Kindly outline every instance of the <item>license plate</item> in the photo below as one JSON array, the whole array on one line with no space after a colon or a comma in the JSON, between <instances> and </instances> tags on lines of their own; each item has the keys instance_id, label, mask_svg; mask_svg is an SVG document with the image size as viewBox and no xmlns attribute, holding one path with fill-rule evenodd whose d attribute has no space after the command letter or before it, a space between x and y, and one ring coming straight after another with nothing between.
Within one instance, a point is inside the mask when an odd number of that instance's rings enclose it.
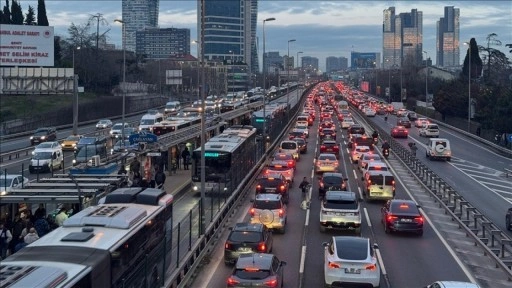
<instances>
[{"instance_id":1,"label":"license plate","mask_svg":"<svg viewBox=\"0 0 512 288\"><path fill-rule=\"evenodd\" d=\"M251 252L252 250L251 248L247 247L241 247L237 250L240 252Z\"/></svg>"},{"instance_id":2,"label":"license plate","mask_svg":"<svg viewBox=\"0 0 512 288\"><path fill-rule=\"evenodd\" d=\"M340 216L345 216L345 213L340 212L336 212L335 215Z\"/></svg>"},{"instance_id":3,"label":"license plate","mask_svg":"<svg viewBox=\"0 0 512 288\"><path fill-rule=\"evenodd\" d=\"M412 219L404 218L403 218L399 221L404 222L412 222Z\"/></svg>"},{"instance_id":4,"label":"license plate","mask_svg":"<svg viewBox=\"0 0 512 288\"><path fill-rule=\"evenodd\" d=\"M360 274L361 272L361 270L360 269L352 268L345 268L345 273L350 274Z\"/></svg>"}]
</instances>

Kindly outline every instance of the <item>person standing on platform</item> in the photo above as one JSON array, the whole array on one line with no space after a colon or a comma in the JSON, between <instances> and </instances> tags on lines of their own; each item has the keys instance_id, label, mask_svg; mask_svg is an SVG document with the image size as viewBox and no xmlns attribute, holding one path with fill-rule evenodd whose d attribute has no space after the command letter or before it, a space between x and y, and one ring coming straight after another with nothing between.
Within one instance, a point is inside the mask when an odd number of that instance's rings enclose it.
<instances>
[{"instance_id":1,"label":"person standing on platform","mask_svg":"<svg viewBox=\"0 0 512 288\"><path fill-rule=\"evenodd\" d=\"M181 154L183 161L184 170L188 170L189 168L189 163L188 163L190 155L190 152L189 152L187 147L185 147Z\"/></svg>"}]
</instances>

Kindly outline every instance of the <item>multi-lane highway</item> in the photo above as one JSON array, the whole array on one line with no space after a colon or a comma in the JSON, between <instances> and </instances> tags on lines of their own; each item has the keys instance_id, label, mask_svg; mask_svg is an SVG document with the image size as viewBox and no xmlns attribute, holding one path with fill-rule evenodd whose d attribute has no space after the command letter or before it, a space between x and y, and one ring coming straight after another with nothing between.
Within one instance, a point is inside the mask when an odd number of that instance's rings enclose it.
<instances>
[{"instance_id":1,"label":"multi-lane highway","mask_svg":"<svg viewBox=\"0 0 512 288\"><path fill-rule=\"evenodd\" d=\"M465 259L460 259L460 251L455 251L450 247L445 234L436 227L447 223L440 223L439 217L433 217L432 223L429 216L437 215L427 215L426 227L423 237L400 234L385 234L380 219L380 210L383 203L362 203L364 214L362 236L367 237L379 245L378 257L382 270L381 287L422 287L437 280L477 281L484 287L506 287L507 283L497 278L495 282L478 276L473 270L485 271L487 263L485 257L475 250L463 252L472 253L481 258L481 267L475 267L464 263ZM305 176L309 178L313 177L312 200L309 211L300 210L300 192L296 185L292 190L286 235L275 234L273 253L289 264L285 268L285 287L323 287L324 249L321 244L334 235L350 235L350 233L336 232L321 233L319 229L319 202L316 197L318 188L318 184L312 172L313 161L318 149L317 133L318 120L310 130L309 151L298 163L296 179L300 179ZM227 231L219 239L207 265L203 267L191 287L223 287L232 267L226 267L223 261L223 244L227 237ZM337 122L338 140L344 146L339 170L349 179L349 189L360 194L361 176L355 165L348 160L346 132L341 130ZM477 149L487 150L479 145L469 144L470 140L458 135L460 142L452 141L452 148L454 155L452 162L433 162L428 164L439 166L440 175L454 175L461 173L459 169L449 170L455 165L466 155L457 153L459 147L471 145ZM419 188L404 177L398 181L396 198L410 199ZM245 200L237 215L230 219L229 225L248 220L249 199ZM393 116L386 123L381 116L369 121L389 131L396 121ZM420 144L426 141L416 136L416 128L410 128L410 133ZM468 182L469 178L466 174L466 178L452 179L456 182ZM510 165L510 160L499 158L505 166ZM485 164L469 157L467 161ZM442 131L442 137L454 132ZM363 123L369 120L358 117L358 121ZM491 152L485 151L494 157L501 157ZM396 167L395 172L399 173L402 168ZM404 145L413 139L403 140ZM425 152L420 148L417 155ZM475 151L472 155L485 152ZM388 161L391 166L397 165ZM461 185L455 188L462 189ZM479 204L489 205L485 202ZM495 215L501 212L495 211ZM456 238L460 234L454 234ZM427 200L418 199L422 202ZM499 220L503 221L503 216Z\"/></svg>"}]
</instances>

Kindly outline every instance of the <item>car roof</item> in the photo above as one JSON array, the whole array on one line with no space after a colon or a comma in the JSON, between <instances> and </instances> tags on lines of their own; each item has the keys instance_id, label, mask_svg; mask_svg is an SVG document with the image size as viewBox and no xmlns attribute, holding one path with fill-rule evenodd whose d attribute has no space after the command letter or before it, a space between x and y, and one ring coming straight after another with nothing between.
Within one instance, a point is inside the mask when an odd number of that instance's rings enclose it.
<instances>
[{"instance_id":1,"label":"car roof","mask_svg":"<svg viewBox=\"0 0 512 288\"><path fill-rule=\"evenodd\" d=\"M235 268L238 269L242 269L248 267L253 267L257 268L262 267L267 268L271 266L274 255L273 254L261 253L254 253L244 254L244 253L239 255Z\"/></svg>"},{"instance_id":2,"label":"car roof","mask_svg":"<svg viewBox=\"0 0 512 288\"><path fill-rule=\"evenodd\" d=\"M327 191L325 195L325 200L352 200L356 199L356 195L355 192L345 191Z\"/></svg>"},{"instance_id":3,"label":"car roof","mask_svg":"<svg viewBox=\"0 0 512 288\"><path fill-rule=\"evenodd\" d=\"M366 172L371 176L380 175L388 177L390 176L394 177L394 176L390 171L374 170L370 170Z\"/></svg>"},{"instance_id":4,"label":"car roof","mask_svg":"<svg viewBox=\"0 0 512 288\"><path fill-rule=\"evenodd\" d=\"M264 225L260 223L253 223L247 222L244 222L240 223L236 223L234 227L233 226L232 231L255 231L259 232L263 230Z\"/></svg>"}]
</instances>

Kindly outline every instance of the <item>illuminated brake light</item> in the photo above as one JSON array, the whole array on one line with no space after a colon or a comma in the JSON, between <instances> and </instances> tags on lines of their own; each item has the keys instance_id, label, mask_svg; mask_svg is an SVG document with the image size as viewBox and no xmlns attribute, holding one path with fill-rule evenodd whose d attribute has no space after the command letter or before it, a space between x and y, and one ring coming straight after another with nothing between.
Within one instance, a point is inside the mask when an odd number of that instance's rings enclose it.
<instances>
[{"instance_id":1,"label":"illuminated brake light","mask_svg":"<svg viewBox=\"0 0 512 288\"><path fill-rule=\"evenodd\" d=\"M284 191L285 190L285 186L283 185L282 185L279 187L281 188L279 189Z\"/></svg>"},{"instance_id":2,"label":"illuminated brake light","mask_svg":"<svg viewBox=\"0 0 512 288\"><path fill-rule=\"evenodd\" d=\"M227 281L227 285L229 286L233 286L240 283L240 282L231 277L229 277Z\"/></svg>"},{"instance_id":3,"label":"illuminated brake light","mask_svg":"<svg viewBox=\"0 0 512 288\"><path fill-rule=\"evenodd\" d=\"M266 250L266 246L264 242L260 243L258 246L258 250L262 252L265 252Z\"/></svg>"},{"instance_id":4,"label":"illuminated brake light","mask_svg":"<svg viewBox=\"0 0 512 288\"><path fill-rule=\"evenodd\" d=\"M231 244L229 243L225 243L225 249L230 250L231 250Z\"/></svg>"},{"instance_id":5,"label":"illuminated brake light","mask_svg":"<svg viewBox=\"0 0 512 288\"><path fill-rule=\"evenodd\" d=\"M253 208L251 208L250 211L251 216L254 216L255 214L255 209Z\"/></svg>"},{"instance_id":6,"label":"illuminated brake light","mask_svg":"<svg viewBox=\"0 0 512 288\"><path fill-rule=\"evenodd\" d=\"M403 209L407 209L410 207L406 204L402 204L398 207L400 208Z\"/></svg>"},{"instance_id":7,"label":"illuminated brake light","mask_svg":"<svg viewBox=\"0 0 512 288\"><path fill-rule=\"evenodd\" d=\"M320 145L322 146L319 148L324 149L326 148L325 145Z\"/></svg>"},{"instance_id":8,"label":"illuminated brake light","mask_svg":"<svg viewBox=\"0 0 512 288\"><path fill-rule=\"evenodd\" d=\"M390 222L392 222L397 219L397 217L392 215L388 215L387 217L387 221Z\"/></svg>"},{"instance_id":9,"label":"illuminated brake light","mask_svg":"<svg viewBox=\"0 0 512 288\"><path fill-rule=\"evenodd\" d=\"M341 265L337 263L333 262L329 262L328 265L329 268L341 268Z\"/></svg>"},{"instance_id":10,"label":"illuminated brake light","mask_svg":"<svg viewBox=\"0 0 512 288\"><path fill-rule=\"evenodd\" d=\"M259 190L263 187L262 186L258 184L256 187L257 190Z\"/></svg>"},{"instance_id":11,"label":"illuminated brake light","mask_svg":"<svg viewBox=\"0 0 512 288\"><path fill-rule=\"evenodd\" d=\"M278 215L280 216L278 217L283 217L284 213L284 210L283 209L279 209Z\"/></svg>"},{"instance_id":12,"label":"illuminated brake light","mask_svg":"<svg viewBox=\"0 0 512 288\"><path fill-rule=\"evenodd\" d=\"M419 223L423 223L424 221L423 217L419 216L421 217L415 217L414 220Z\"/></svg>"},{"instance_id":13,"label":"illuminated brake light","mask_svg":"<svg viewBox=\"0 0 512 288\"><path fill-rule=\"evenodd\" d=\"M273 280L269 280L264 283L265 286L268 287L277 287L278 282L277 279L271 279Z\"/></svg>"}]
</instances>

